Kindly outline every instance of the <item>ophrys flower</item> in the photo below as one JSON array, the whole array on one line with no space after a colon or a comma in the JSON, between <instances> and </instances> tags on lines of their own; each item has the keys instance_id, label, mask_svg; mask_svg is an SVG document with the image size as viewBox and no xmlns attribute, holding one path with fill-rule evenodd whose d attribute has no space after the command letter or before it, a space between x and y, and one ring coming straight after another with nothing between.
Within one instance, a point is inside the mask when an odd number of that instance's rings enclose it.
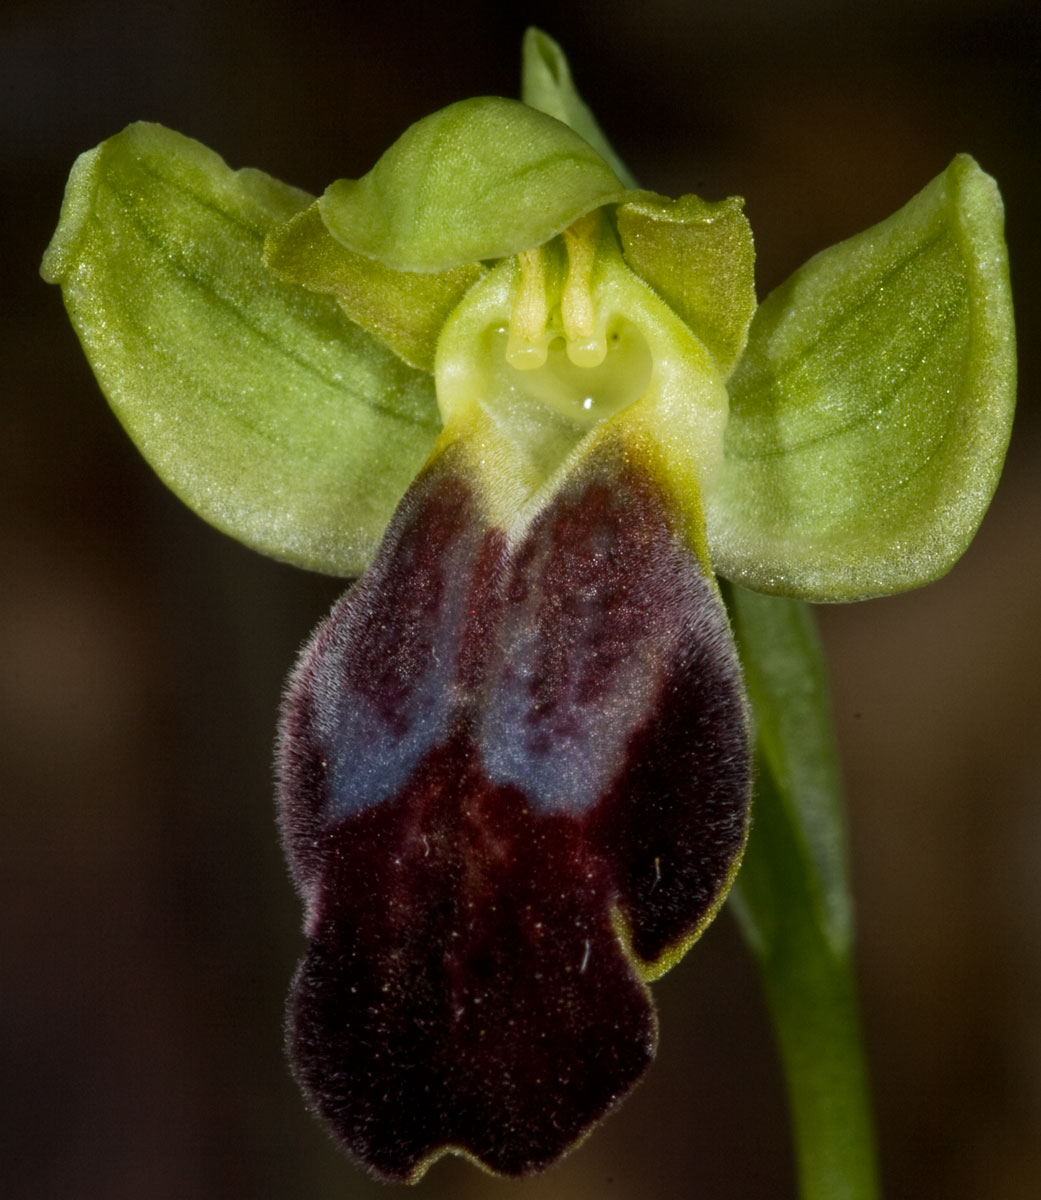
<instances>
[{"instance_id":1,"label":"ophrys flower","mask_svg":"<svg viewBox=\"0 0 1041 1200\"><path fill-rule=\"evenodd\" d=\"M233 172L201 146L157 126L134 126L79 160L44 271L63 285L69 310L111 403L160 474L208 519L260 549L309 567L361 577L315 634L289 684L280 748L283 831L311 942L291 1000L291 1051L305 1091L348 1148L385 1178L415 1178L444 1149L460 1150L503 1172L528 1172L553 1160L628 1090L654 1053L655 1022L646 982L679 959L723 901L747 835L751 753L748 708L715 572L762 591L815 600L851 600L922 584L947 569L968 543L994 488L1009 430L1013 371L1011 317L996 188L963 156L890 221L812 260L755 311L751 238L738 201L671 200L636 189L573 91L556 47L536 33L527 42L525 101L467 100L417 123L362 180L337 182L317 201L255 171Z\"/></svg>"}]
</instances>

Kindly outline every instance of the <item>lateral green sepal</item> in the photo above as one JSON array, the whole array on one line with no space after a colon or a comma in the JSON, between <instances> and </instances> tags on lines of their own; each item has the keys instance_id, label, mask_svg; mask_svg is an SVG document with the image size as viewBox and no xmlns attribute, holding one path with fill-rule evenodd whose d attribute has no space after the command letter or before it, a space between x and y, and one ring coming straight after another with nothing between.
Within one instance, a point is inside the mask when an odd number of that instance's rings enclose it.
<instances>
[{"instance_id":1,"label":"lateral green sepal","mask_svg":"<svg viewBox=\"0 0 1041 1200\"><path fill-rule=\"evenodd\" d=\"M721 481L706 497L710 549L718 572L752 589L819 601L845 601L898 592L929 582L946 572L966 549L989 503L1001 469L1011 427L1015 387L1014 330L1000 196L994 181L964 154L893 217L811 259L765 301L753 319L747 348L729 382L731 409Z\"/></svg>"},{"instance_id":2,"label":"lateral green sepal","mask_svg":"<svg viewBox=\"0 0 1041 1200\"><path fill-rule=\"evenodd\" d=\"M564 51L555 40L539 29L532 27L525 32L522 45L522 101L566 124L587 141L627 187L636 189L637 183L602 131L594 115L575 87Z\"/></svg>"},{"instance_id":3,"label":"lateral green sepal","mask_svg":"<svg viewBox=\"0 0 1041 1200\"><path fill-rule=\"evenodd\" d=\"M741 197L733 197L717 202L708 202L689 194L675 200L646 193L619 205L616 212L618 230L627 263L655 289L710 350L724 376L729 374L746 344L749 326L756 308L754 277L754 242Z\"/></svg>"},{"instance_id":4,"label":"lateral green sepal","mask_svg":"<svg viewBox=\"0 0 1041 1200\"><path fill-rule=\"evenodd\" d=\"M377 337L411 366L432 372L438 335L447 316L486 270L479 262L464 263L440 272L426 273L397 270L348 249L328 232L316 202L267 235L264 260L280 278L306 286L311 291L334 295L350 318Z\"/></svg>"},{"instance_id":5,"label":"lateral green sepal","mask_svg":"<svg viewBox=\"0 0 1041 1200\"><path fill-rule=\"evenodd\" d=\"M360 180L337 180L320 197L320 212L331 234L350 249L399 270L435 272L473 261L503 258L543 243L592 210L620 199L626 192L616 175L588 143L563 123L521 102L497 97L478 97L453 104L413 124Z\"/></svg>"},{"instance_id":6,"label":"lateral green sepal","mask_svg":"<svg viewBox=\"0 0 1041 1200\"><path fill-rule=\"evenodd\" d=\"M206 147L161 126L139 123L77 159L69 180L60 223L42 264L43 277L62 286L67 309L97 378L118 418L161 478L198 514L239 540L276 558L334 574L358 574L367 565L393 510L433 445L440 426L431 376L409 368L376 339L348 320L334 300L277 280L261 258L266 234L306 207L312 197L254 170L233 171Z\"/></svg>"}]
</instances>

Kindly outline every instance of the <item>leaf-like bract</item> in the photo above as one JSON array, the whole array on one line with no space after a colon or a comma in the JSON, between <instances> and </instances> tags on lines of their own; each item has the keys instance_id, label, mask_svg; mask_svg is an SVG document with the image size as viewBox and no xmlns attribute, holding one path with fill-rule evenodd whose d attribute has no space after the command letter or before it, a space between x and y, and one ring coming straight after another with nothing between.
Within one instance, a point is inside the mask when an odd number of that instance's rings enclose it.
<instances>
[{"instance_id":1,"label":"leaf-like bract","mask_svg":"<svg viewBox=\"0 0 1041 1200\"><path fill-rule=\"evenodd\" d=\"M543 31L532 27L525 32L522 47L522 100L527 104L557 119L570 127L592 146L626 186L635 190L637 183L602 131L594 115L575 87L567 59L560 45Z\"/></svg>"}]
</instances>

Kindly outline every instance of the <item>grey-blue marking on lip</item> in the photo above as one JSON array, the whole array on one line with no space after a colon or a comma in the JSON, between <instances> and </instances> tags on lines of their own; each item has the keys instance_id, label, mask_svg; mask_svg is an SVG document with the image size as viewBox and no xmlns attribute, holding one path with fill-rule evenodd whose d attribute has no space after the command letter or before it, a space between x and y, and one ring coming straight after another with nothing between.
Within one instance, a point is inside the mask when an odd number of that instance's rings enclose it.
<instances>
[{"instance_id":1,"label":"grey-blue marking on lip","mask_svg":"<svg viewBox=\"0 0 1041 1200\"><path fill-rule=\"evenodd\" d=\"M401 793L428 753L447 740L459 715L458 662L469 609L468 581L483 533L483 524L475 522L464 497L429 494L420 487L405 508L389 531L374 570L345 595L319 630L305 659L313 672L313 735L322 752L321 768L325 775L323 821L330 826Z\"/></svg>"},{"instance_id":2,"label":"grey-blue marking on lip","mask_svg":"<svg viewBox=\"0 0 1041 1200\"><path fill-rule=\"evenodd\" d=\"M430 667L416 682L405 705L394 714L407 722L402 732L394 729L381 713L377 705L365 700L356 700L349 712L342 713L337 731L331 740L330 777L326 819L334 823L397 795L404 787L427 753L447 738L452 718L451 690L446 685L440 663L432 658Z\"/></svg>"},{"instance_id":3,"label":"grey-blue marking on lip","mask_svg":"<svg viewBox=\"0 0 1041 1200\"><path fill-rule=\"evenodd\" d=\"M632 481L623 471L601 476L595 470L558 497L529 531L524 548L513 559L495 652L489 665L479 737L482 765L492 783L519 787L536 813L581 816L604 798L628 766L635 736L656 718L672 655L698 605L699 571L694 571L670 532L656 488Z\"/></svg>"},{"instance_id":4,"label":"grey-blue marking on lip","mask_svg":"<svg viewBox=\"0 0 1041 1200\"><path fill-rule=\"evenodd\" d=\"M594 806L608 791L626 763L631 734L652 709L663 671L649 656L634 655L626 661L625 679L604 677L592 695L582 698L579 674L584 663L573 664L573 674L560 680L560 695L541 703L534 697L539 682L540 635L532 625L512 643L510 656L498 676L480 731L481 760L488 778L498 785L519 787L535 812L580 815Z\"/></svg>"}]
</instances>

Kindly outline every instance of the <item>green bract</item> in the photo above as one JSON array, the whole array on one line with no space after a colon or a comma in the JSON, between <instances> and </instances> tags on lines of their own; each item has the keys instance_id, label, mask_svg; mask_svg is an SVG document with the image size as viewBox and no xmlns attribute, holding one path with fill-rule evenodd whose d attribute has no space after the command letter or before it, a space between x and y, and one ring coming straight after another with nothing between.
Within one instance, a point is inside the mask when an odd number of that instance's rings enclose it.
<instances>
[{"instance_id":1,"label":"green bract","mask_svg":"<svg viewBox=\"0 0 1041 1200\"><path fill-rule=\"evenodd\" d=\"M636 188L636 181L604 135L592 112L582 99L572 81L569 65L561 47L552 39L538 29L530 28L524 35L522 53L522 99L524 103L561 121L581 136L600 156L627 187Z\"/></svg>"}]
</instances>

